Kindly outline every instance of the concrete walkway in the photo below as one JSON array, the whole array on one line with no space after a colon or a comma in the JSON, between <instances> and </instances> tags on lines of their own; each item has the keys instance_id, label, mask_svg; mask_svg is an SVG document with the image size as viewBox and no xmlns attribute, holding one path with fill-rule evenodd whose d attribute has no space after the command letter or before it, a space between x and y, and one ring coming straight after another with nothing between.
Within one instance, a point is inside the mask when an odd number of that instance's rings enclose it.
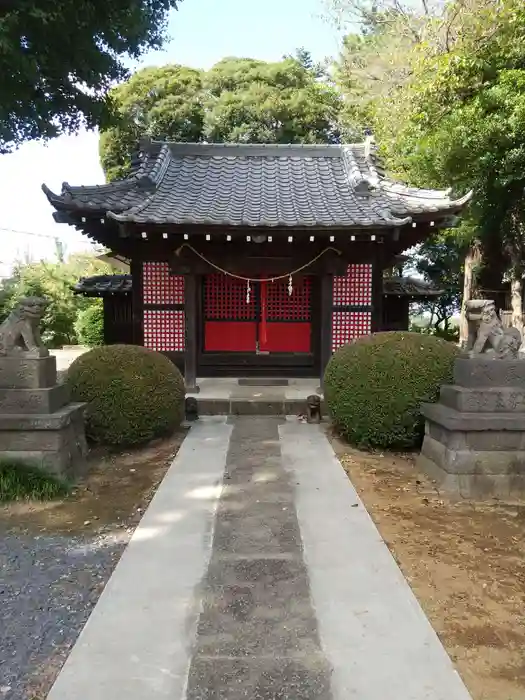
<instances>
[{"instance_id":1,"label":"concrete walkway","mask_svg":"<svg viewBox=\"0 0 525 700\"><path fill-rule=\"evenodd\" d=\"M191 431L142 520L54 686L48 700L157 700L350 700L469 700L469 695L319 427L271 417L245 417L233 419L201 419Z\"/></svg>"}]
</instances>

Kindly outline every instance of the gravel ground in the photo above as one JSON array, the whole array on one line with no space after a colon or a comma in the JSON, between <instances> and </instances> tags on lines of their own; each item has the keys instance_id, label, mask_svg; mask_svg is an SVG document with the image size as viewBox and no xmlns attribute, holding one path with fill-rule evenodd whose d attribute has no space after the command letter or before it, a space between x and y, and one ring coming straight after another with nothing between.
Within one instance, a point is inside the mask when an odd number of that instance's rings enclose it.
<instances>
[{"instance_id":1,"label":"gravel ground","mask_svg":"<svg viewBox=\"0 0 525 700\"><path fill-rule=\"evenodd\" d=\"M94 537L36 536L13 534L0 534L0 700L43 700L88 618L90 613L129 540L130 532L124 531L118 534Z\"/></svg>"}]
</instances>

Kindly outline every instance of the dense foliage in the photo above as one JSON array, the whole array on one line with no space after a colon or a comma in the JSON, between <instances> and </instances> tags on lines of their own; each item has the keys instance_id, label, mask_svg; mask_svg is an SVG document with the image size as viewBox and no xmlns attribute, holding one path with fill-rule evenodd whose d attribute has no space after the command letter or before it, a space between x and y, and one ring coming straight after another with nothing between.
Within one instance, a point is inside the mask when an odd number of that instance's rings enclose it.
<instances>
[{"instance_id":1,"label":"dense foliage","mask_svg":"<svg viewBox=\"0 0 525 700\"><path fill-rule=\"evenodd\" d=\"M145 50L162 46L168 11L176 6L176 0L81 0L60 0L50 3L43 3L36 0L9 0L2 2L0 12L0 152L8 150L27 140L52 137L78 128L83 123L93 126L106 124L112 110L106 92L115 82L123 80L128 74L122 59L138 58Z\"/></svg>"},{"instance_id":2,"label":"dense foliage","mask_svg":"<svg viewBox=\"0 0 525 700\"><path fill-rule=\"evenodd\" d=\"M297 57L289 57L277 62L267 62L246 58L225 58L206 72L177 65L149 68L139 71L129 81L113 89L112 98L118 109L119 121L101 134L100 145L101 161L108 180L125 176L139 138L144 136L186 142L289 143L330 143L339 141L338 120L341 105L340 94L323 76L321 67L314 64L306 51L299 51Z\"/></svg>"},{"instance_id":3,"label":"dense foliage","mask_svg":"<svg viewBox=\"0 0 525 700\"><path fill-rule=\"evenodd\" d=\"M137 445L170 433L180 425L184 415L185 387L183 377L170 360L163 355L141 347L129 345L113 345L93 349L77 358L70 367L67 374L67 383L74 401L87 402L86 421L86 436L95 443L113 446Z\"/></svg>"},{"instance_id":4,"label":"dense foliage","mask_svg":"<svg viewBox=\"0 0 525 700\"><path fill-rule=\"evenodd\" d=\"M449 299L486 293L503 303L502 281L505 277L512 282L513 323L521 325L522 276L525 270L524 257L525 117L525 7L520 0L453 0L449 2L403 2L399 0L382 0L372 3L365 0L329 0L346 18L358 16L362 31L348 35L336 69L338 81L345 95L345 115L349 123L347 131L356 123L366 124L373 129L382 145L389 167L417 186L454 187L458 193L474 188L474 203L455 235L436 236L418 251L429 263L427 278L431 282L442 271L441 286L450 290ZM447 276L445 259L452 260L456 273ZM465 262L458 271L456 264L462 258ZM463 270L467 280L463 287Z\"/></svg>"},{"instance_id":5,"label":"dense foliage","mask_svg":"<svg viewBox=\"0 0 525 700\"><path fill-rule=\"evenodd\" d=\"M104 312L102 300L97 299L84 309L79 311L75 325L75 329L79 343L91 347L100 346L104 344Z\"/></svg>"},{"instance_id":6,"label":"dense foliage","mask_svg":"<svg viewBox=\"0 0 525 700\"><path fill-rule=\"evenodd\" d=\"M59 256L55 261L21 262L16 265L11 277L1 282L0 289L0 321L5 318L22 296L43 296L51 300L41 325L43 342L49 347L60 347L65 344L75 344L78 339L75 326L79 312L91 306L94 301L73 293L73 287L78 281L80 277L98 274L106 274L111 271L110 266L90 254L77 254L65 259Z\"/></svg>"},{"instance_id":7,"label":"dense foliage","mask_svg":"<svg viewBox=\"0 0 525 700\"><path fill-rule=\"evenodd\" d=\"M453 362L458 350L455 345L433 336L406 332L387 332L361 338L339 349L332 357L327 367L324 380L325 395L334 425L349 442L360 447L397 448L412 448L420 445L423 437L424 422L420 412L421 402L433 402L437 400L441 385L451 382Z\"/></svg>"}]
</instances>

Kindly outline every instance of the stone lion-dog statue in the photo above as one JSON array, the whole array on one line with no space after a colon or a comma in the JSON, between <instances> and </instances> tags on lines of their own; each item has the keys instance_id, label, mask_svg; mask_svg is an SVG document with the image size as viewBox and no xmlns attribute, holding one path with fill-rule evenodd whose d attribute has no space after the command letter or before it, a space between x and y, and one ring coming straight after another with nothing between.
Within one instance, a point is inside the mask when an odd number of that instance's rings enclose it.
<instances>
[{"instance_id":1,"label":"stone lion-dog statue","mask_svg":"<svg viewBox=\"0 0 525 700\"><path fill-rule=\"evenodd\" d=\"M45 356L49 354L41 339L39 325L49 303L47 299L40 297L26 297L20 299L15 307L0 326L0 356L7 356L27 353L36 356Z\"/></svg>"},{"instance_id":2,"label":"stone lion-dog statue","mask_svg":"<svg viewBox=\"0 0 525 700\"><path fill-rule=\"evenodd\" d=\"M514 327L504 329L501 321L497 313L494 300L478 299L466 302L466 313L468 324L469 337L466 350L471 357L483 355L499 359L520 359L519 352L522 341L521 331Z\"/></svg>"}]
</instances>

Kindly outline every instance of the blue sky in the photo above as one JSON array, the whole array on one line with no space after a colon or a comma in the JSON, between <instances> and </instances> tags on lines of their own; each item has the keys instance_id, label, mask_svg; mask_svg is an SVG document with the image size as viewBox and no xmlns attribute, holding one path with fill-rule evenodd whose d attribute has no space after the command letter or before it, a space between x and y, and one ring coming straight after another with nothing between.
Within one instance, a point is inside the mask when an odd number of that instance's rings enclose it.
<instances>
[{"instance_id":1,"label":"blue sky","mask_svg":"<svg viewBox=\"0 0 525 700\"><path fill-rule=\"evenodd\" d=\"M276 60L302 46L310 50L316 60L336 55L340 40L334 27L322 17L325 10L323 0L184 0L178 12L173 12L169 25L170 44L161 52L153 52L143 58L140 65L160 65L173 62L206 69L225 56L241 56L269 60ZM54 191L59 191L63 181L79 185L99 184L104 181L98 158L98 139L95 133L81 133L75 136L60 137L46 145L35 143L26 144L15 153L0 157L0 276L7 274L15 260L27 255L37 259L54 256L54 242L52 238L25 235L21 232L37 233L41 236L56 236L65 242L68 253L89 248L87 239L70 227L55 224L52 219L52 210L40 189L43 181Z\"/></svg>"}]
</instances>

